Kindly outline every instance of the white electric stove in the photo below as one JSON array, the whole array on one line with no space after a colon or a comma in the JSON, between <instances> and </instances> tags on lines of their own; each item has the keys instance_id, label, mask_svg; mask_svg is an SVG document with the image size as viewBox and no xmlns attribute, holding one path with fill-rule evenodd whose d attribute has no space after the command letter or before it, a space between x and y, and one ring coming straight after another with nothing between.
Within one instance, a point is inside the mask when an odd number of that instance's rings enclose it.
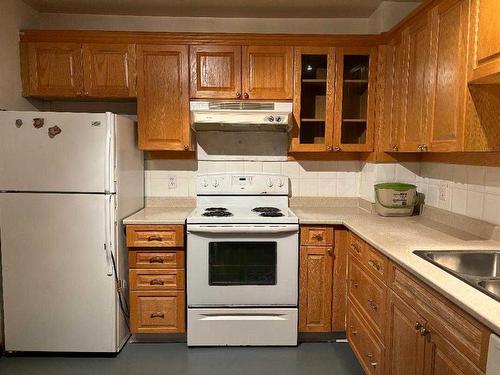
<instances>
[{"instance_id":1,"label":"white electric stove","mask_svg":"<svg viewBox=\"0 0 500 375\"><path fill-rule=\"evenodd\" d=\"M188 308L188 346L242 345L297 345L298 257L298 218L288 207L289 182L286 176L270 174L206 174L197 177L197 207L187 219L187 286Z\"/></svg>"}]
</instances>

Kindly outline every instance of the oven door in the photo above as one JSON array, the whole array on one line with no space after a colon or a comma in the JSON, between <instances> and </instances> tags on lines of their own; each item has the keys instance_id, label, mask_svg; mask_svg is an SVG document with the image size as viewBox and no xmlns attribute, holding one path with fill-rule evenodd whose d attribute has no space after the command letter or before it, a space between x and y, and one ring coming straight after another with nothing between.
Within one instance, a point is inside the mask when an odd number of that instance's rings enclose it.
<instances>
[{"instance_id":1,"label":"oven door","mask_svg":"<svg viewBox=\"0 0 500 375\"><path fill-rule=\"evenodd\" d=\"M199 225L189 224L187 231L187 290L189 307L246 306L297 306L298 292L298 224L280 225Z\"/></svg>"}]
</instances>

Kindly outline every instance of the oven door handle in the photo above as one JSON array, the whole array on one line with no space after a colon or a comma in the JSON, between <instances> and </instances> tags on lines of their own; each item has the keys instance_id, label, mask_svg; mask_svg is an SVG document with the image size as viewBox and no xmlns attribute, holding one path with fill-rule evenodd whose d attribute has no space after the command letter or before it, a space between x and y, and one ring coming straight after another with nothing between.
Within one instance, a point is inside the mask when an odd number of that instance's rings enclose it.
<instances>
[{"instance_id":1,"label":"oven door handle","mask_svg":"<svg viewBox=\"0 0 500 375\"><path fill-rule=\"evenodd\" d=\"M298 226L293 225L291 226L217 226L195 225L188 225L187 232L190 233L219 233L223 234L238 233L264 234L273 233L289 233L298 232Z\"/></svg>"}]
</instances>

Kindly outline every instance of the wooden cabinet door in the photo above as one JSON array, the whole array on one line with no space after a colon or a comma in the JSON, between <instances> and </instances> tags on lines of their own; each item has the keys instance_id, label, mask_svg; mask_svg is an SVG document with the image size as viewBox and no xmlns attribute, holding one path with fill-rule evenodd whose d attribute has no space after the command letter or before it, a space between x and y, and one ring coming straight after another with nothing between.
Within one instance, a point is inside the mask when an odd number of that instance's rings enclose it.
<instances>
[{"instance_id":1,"label":"wooden cabinet door","mask_svg":"<svg viewBox=\"0 0 500 375\"><path fill-rule=\"evenodd\" d=\"M24 84L25 89L23 95L28 96L53 97L75 97L83 95L82 45L78 43L61 43L37 42L35 43L29 43L27 47L28 61L28 83Z\"/></svg>"},{"instance_id":2,"label":"wooden cabinet door","mask_svg":"<svg viewBox=\"0 0 500 375\"><path fill-rule=\"evenodd\" d=\"M373 151L374 131L375 90L376 84L377 49L372 47L337 48L336 65L336 76L334 128L334 151L361 152Z\"/></svg>"},{"instance_id":3,"label":"wooden cabinet door","mask_svg":"<svg viewBox=\"0 0 500 375\"><path fill-rule=\"evenodd\" d=\"M429 69L430 31L427 16L417 19L417 20L403 32L403 37L407 39L405 42L406 47L403 74L404 72L403 81L404 88L402 94L402 99L400 102L402 115L398 130L399 146L400 151L405 151L416 152L421 151L421 147L425 142L426 137L427 105L427 100L429 92Z\"/></svg>"},{"instance_id":4,"label":"wooden cabinet door","mask_svg":"<svg viewBox=\"0 0 500 375\"><path fill-rule=\"evenodd\" d=\"M335 72L335 49L328 47L296 47L294 62L294 93L293 108L294 126L292 130L291 152L318 152L332 151L333 133L333 119Z\"/></svg>"},{"instance_id":5,"label":"wooden cabinet door","mask_svg":"<svg viewBox=\"0 0 500 375\"><path fill-rule=\"evenodd\" d=\"M429 104L429 114L427 124L427 141L430 151L444 152L459 151L463 150L463 140L467 84L467 71L466 62L468 21L468 0L446 0L438 4L431 12L432 41L430 71L431 78Z\"/></svg>"},{"instance_id":6,"label":"wooden cabinet door","mask_svg":"<svg viewBox=\"0 0 500 375\"><path fill-rule=\"evenodd\" d=\"M328 247L302 246L300 249L300 280L299 303L299 332L331 332L332 296L333 258L333 247Z\"/></svg>"},{"instance_id":7,"label":"wooden cabinet door","mask_svg":"<svg viewBox=\"0 0 500 375\"><path fill-rule=\"evenodd\" d=\"M135 97L136 69L135 44L95 44L89 43L83 45L84 71L85 95L92 97L103 97L108 98L131 97Z\"/></svg>"},{"instance_id":8,"label":"wooden cabinet door","mask_svg":"<svg viewBox=\"0 0 500 375\"><path fill-rule=\"evenodd\" d=\"M428 327L426 336L425 359L425 375L484 375L484 373L462 355L457 348L452 345L442 336L434 331L432 327Z\"/></svg>"},{"instance_id":9,"label":"wooden cabinet door","mask_svg":"<svg viewBox=\"0 0 500 375\"><path fill-rule=\"evenodd\" d=\"M293 47L281 46L244 46L242 53L242 77L243 99L274 100L293 99Z\"/></svg>"},{"instance_id":10,"label":"wooden cabinet door","mask_svg":"<svg viewBox=\"0 0 500 375\"><path fill-rule=\"evenodd\" d=\"M236 46L195 45L190 47L190 94L191 98L217 98L222 99L227 98L236 99L240 99L242 95L241 90L241 46Z\"/></svg>"},{"instance_id":11,"label":"wooden cabinet door","mask_svg":"<svg viewBox=\"0 0 500 375\"><path fill-rule=\"evenodd\" d=\"M139 148L145 150L188 150L190 146L189 99L188 49L186 45L139 45L137 52L137 84L138 92L137 96L139 135Z\"/></svg>"},{"instance_id":12,"label":"wooden cabinet door","mask_svg":"<svg viewBox=\"0 0 500 375\"><path fill-rule=\"evenodd\" d=\"M424 369L425 337L420 334L417 325L425 326L426 323L419 314L399 298L394 292L390 291L389 295L388 314L387 318L388 322L388 330L386 339L387 351L386 366L387 374L392 375L423 375Z\"/></svg>"},{"instance_id":13,"label":"wooden cabinet door","mask_svg":"<svg viewBox=\"0 0 500 375\"><path fill-rule=\"evenodd\" d=\"M470 57L470 66L469 83L482 83L487 84L500 83L500 2L497 0L471 0Z\"/></svg>"}]
</instances>

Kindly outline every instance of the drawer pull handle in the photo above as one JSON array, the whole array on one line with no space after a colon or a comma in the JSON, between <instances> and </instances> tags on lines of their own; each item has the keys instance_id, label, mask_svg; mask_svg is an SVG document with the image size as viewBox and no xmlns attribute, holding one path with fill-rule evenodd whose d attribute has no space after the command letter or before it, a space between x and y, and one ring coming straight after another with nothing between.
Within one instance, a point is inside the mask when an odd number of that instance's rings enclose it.
<instances>
[{"instance_id":1,"label":"drawer pull handle","mask_svg":"<svg viewBox=\"0 0 500 375\"><path fill-rule=\"evenodd\" d=\"M152 280L151 280L149 284L152 285L164 285L164 281L159 279L154 279Z\"/></svg>"},{"instance_id":2,"label":"drawer pull handle","mask_svg":"<svg viewBox=\"0 0 500 375\"><path fill-rule=\"evenodd\" d=\"M353 243L351 243L351 249L357 252L358 253L362 252L360 250L360 249L357 244Z\"/></svg>"},{"instance_id":3,"label":"drawer pull handle","mask_svg":"<svg viewBox=\"0 0 500 375\"><path fill-rule=\"evenodd\" d=\"M371 359L372 357L373 359L373 354L369 353L365 355L367 356L367 357Z\"/></svg>"},{"instance_id":4,"label":"drawer pull handle","mask_svg":"<svg viewBox=\"0 0 500 375\"><path fill-rule=\"evenodd\" d=\"M382 270L381 269L381 265L376 261L372 259L371 258L368 262L369 266L370 265L378 271Z\"/></svg>"},{"instance_id":5,"label":"drawer pull handle","mask_svg":"<svg viewBox=\"0 0 500 375\"><path fill-rule=\"evenodd\" d=\"M376 368L378 363L376 362L371 362L370 365L375 368Z\"/></svg>"},{"instance_id":6,"label":"drawer pull handle","mask_svg":"<svg viewBox=\"0 0 500 375\"><path fill-rule=\"evenodd\" d=\"M352 279L351 278L351 282L354 287L357 288L359 284L356 280Z\"/></svg>"},{"instance_id":7,"label":"drawer pull handle","mask_svg":"<svg viewBox=\"0 0 500 375\"><path fill-rule=\"evenodd\" d=\"M351 325L350 324L351 334L353 335L357 335L358 332L355 328L355 326Z\"/></svg>"},{"instance_id":8,"label":"drawer pull handle","mask_svg":"<svg viewBox=\"0 0 500 375\"><path fill-rule=\"evenodd\" d=\"M150 314L150 317L153 318L164 318L164 313L160 312L154 312Z\"/></svg>"},{"instance_id":9,"label":"drawer pull handle","mask_svg":"<svg viewBox=\"0 0 500 375\"><path fill-rule=\"evenodd\" d=\"M368 302L371 308L375 311L379 310L378 309L378 305L371 299L368 299Z\"/></svg>"},{"instance_id":10,"label":"drawer pull handle","mask_svg":"<svg viewBox=\"0 0 500 375\"><path fill-rule=\"evenodd\" d=\"M149 236L147 240L148 242L157 241L162 241L162 238L159 236L151 235L153 236Z\"/></svg>"},{"instance_id":11,"label":"drawer pull handle","mask_svg":"<svg viewBox=\"0 0 500 375\"><path fill-rule=\"evenodd\" d=\"M164 263L164 259L159 256L155 256L155 257L150 258L149 263Z\"/></svg>"},{"instance_id":12,"label":"drawer pull handle","mask_svg":"<svg viewBox=\"0 0 500 375\"><path fill-rule=\"evenodd\" d=\"M323 236L320 234L316 234L312 236L313 238L314 239L318 241L323 241Z\"/></svg>"}]
</instances>

